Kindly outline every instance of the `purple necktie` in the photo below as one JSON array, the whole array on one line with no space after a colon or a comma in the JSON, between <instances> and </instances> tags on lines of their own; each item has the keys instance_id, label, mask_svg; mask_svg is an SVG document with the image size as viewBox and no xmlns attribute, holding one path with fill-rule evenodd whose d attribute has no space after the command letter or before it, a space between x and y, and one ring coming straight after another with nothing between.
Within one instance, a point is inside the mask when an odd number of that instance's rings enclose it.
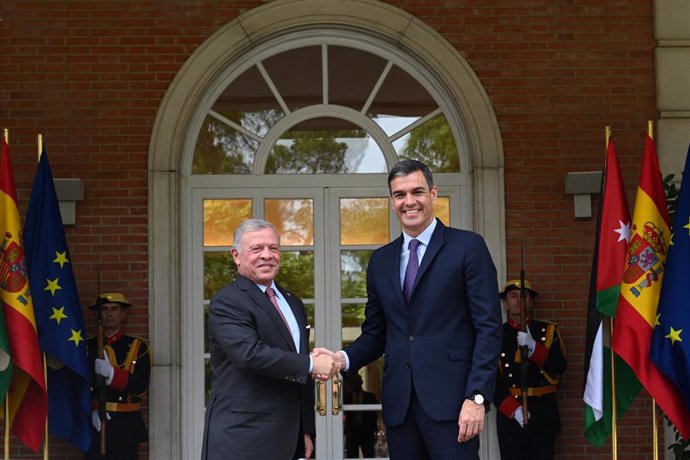
<instances>
[{"instance_id":1,"label":"purple necktie","mask_svg":"<svg viewBox=\"0 0 690 460\"><path fill-rule=\"evenodd\" d=\"M412 238L409 243L409 257L403 285L403 296L406 304L409 303L419 266L418 256L417 251L420 241Z\"/></svg>"},{"instance_id":2,"label":"purple necktie","mask_svg":"<svg viewBox=\"0 0 690 460\"><path fill-rule=\"evenodd\" d=\"M287 327L289 331L290 329L289 325L283 313L278 304L275 291L272 287L267 287L266 291L265 292L276 309L278 313Z\"/></svg>"}]
</instances>

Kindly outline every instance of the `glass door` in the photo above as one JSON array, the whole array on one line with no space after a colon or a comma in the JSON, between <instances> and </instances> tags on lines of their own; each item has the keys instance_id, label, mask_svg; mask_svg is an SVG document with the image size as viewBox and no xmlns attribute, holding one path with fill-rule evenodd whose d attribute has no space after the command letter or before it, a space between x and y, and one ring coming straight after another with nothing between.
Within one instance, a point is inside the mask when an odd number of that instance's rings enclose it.
<instances>
[{"instance_id":1,"label":"glass door","mask_svg":"<svg viewBox=\"0 0 690 460\"><path fill-rule=\"evenodd\" d=\"M326 255L328 275L327 290L327 302L324 310L327 335L324 339L325 346L335 351L343 348L359 336L367 298L366 289L366 270L371 253L377 248L389 242L400 230L390 210L387 187L362 187L354 189L332 188L324 191L329 232L326 236ZM343 379L335 379L327 384L317 384L317 399L327 393L328 406L324 412L317 403L317 458L388 458L380 405L383 358L362 369L356 374ZM325 437L319 437L319 431L325 432Z\"/></svg>"},{"instance_id":2,"label":"glass door","mask_svg":"<svg viewBox=\"0 0 690 460\"><path fill-rule=\"evenodd\" d=\"M400 225L390 206L387 187L359 187L355 188L328 188L324 190L325 215L326 221L325 248L326 284L325 288L326 302L323 309L324 323L323 329L327 335L321 340L317 334L317 342L334 351L343 348L359 336L367 299L366 286L366 270L370 257L374 250L400 235ZM382 391L383 357L347 377L335 379L325 384L317 384L317 458L348 459L356 458L373 459L388 458L388 451L380 404ZM435 213L445 224L450 224L451 199L458 207L459 187L443 187L435 204Z\"/></svg>"}]
</instances>

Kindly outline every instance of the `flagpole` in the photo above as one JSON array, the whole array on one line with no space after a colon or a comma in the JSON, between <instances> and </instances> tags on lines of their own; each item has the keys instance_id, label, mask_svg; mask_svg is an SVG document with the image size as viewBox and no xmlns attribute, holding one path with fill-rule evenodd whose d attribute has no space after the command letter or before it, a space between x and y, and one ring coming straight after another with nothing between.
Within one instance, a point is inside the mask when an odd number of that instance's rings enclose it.
<instances>
[{"instance_id":1,"label":"flagpole","mask_svg":"<svg viewBox=\"0 0 690 460\"><path fill-rule=\"evenodd\" d=\"M612 450L612 460L617 460L618 445L617 438L617 400L615 370L615 354L611 346L610 358L611 376L611 430L612 442L611 446ZM610 125L605 127L605 147L607 151L610 140L612 136L612 129ZM610 316L608 321L609 327L609 337L613 337L613 318ZM604 197L600 197L601 200Z\"/></svg>"},{"instance_id":2,"label":"flagpole","mask_svg":"<svg viewBox=\"0 0 690 460\"><path fill-rule=\"evenodd\" d=\"M654 398L652 398L652 417L653 439L653 460L658 460L658 424L657 417L656 402ZM647 125L648 131L648 135L652 140L654 139L653 124L654 124L653 120L648 120ZM658 310L658 304L657 307Z\"/></svg>"},{"instance_id":3,"label":"flagpole","mask_svg":"<svg viewBox=\"0 0 690 460\"><path fill-rule=\"evenodd\" d=\"M44 460L49 460L49 425L48 427L49 420L47 416L46 419L45 426L44 443L43 456ZM46 393L48 389L47 372L47 357L45 351L43 353L44 374L44 378ZM40 161L41 154L43 149L43 143L42 134L39 133L37 136L38 156L38 161Z\"/></svg>"},{"instance_id":4,"label":"flagpole","mask_svg":"<svg viewBox=\"0 0 690 460\"><path fill-rule=\"evenodd\" d=\"M9 411L9 398L5 395L4 413L5 417L4 436L4 460L9 460L9 441L10 433L9 435L10 425L9 420L10 416Z\"/></svg>"},{"instance_id":5,"label":"flagpole","mask_svg":"<svg viewBox=\"0 0 690 460\"><path fill-rule=\"evenodd\" d=\"M6 393L4 403L4 413L5 417L4 432L4 460L9 460L9 451L10 425L10 418L9 405L10 401ZM9 130L6 128L3 129L3 134L5 142L9 145Z\"/></svg>"}]
</instances>

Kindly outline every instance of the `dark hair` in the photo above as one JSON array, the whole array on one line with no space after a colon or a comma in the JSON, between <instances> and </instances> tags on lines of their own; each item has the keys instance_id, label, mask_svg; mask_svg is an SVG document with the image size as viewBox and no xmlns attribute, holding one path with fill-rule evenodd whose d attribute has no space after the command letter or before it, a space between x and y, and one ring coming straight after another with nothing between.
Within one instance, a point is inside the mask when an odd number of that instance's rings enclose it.
<instances>
[{"instance_id":1,"label":"dark hair","mask_svg":"<svg viewBox=\"0 0 690 460\"><path fill-rule=\"evenodd\" d=\"M429 168L422 162L415 160L403 160L394 165L394 166L389 173L388 180L389 192L392 192L391 187L391 183L394 178L402 176L406 176L417 171L421 171L425 178L430 191L434 187L433 176Z\"/></svg>"}]
</instances>

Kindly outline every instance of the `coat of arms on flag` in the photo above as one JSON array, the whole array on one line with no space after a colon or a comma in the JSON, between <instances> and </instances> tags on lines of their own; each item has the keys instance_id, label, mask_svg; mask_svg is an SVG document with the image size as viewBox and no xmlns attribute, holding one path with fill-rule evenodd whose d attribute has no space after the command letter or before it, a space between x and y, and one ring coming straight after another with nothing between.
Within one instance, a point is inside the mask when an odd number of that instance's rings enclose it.
<instances>
[{"instance_id":1,"label":"coat of arms on flag","mask_svg":"<svg viewBox=\"0 0 690 460\"><path fill-rule=\"evenodd\" d=\"M630 291L635 297L639 297L641 291L659 279L659 275L663 272L662 256L666 253L666 246L663 231L656 226L653 222L644 222L642 233L635 232L632 237L628 249L629 258L624 274L623 279L626 284L631 284Z\"/></svg>"}]
</instances>

